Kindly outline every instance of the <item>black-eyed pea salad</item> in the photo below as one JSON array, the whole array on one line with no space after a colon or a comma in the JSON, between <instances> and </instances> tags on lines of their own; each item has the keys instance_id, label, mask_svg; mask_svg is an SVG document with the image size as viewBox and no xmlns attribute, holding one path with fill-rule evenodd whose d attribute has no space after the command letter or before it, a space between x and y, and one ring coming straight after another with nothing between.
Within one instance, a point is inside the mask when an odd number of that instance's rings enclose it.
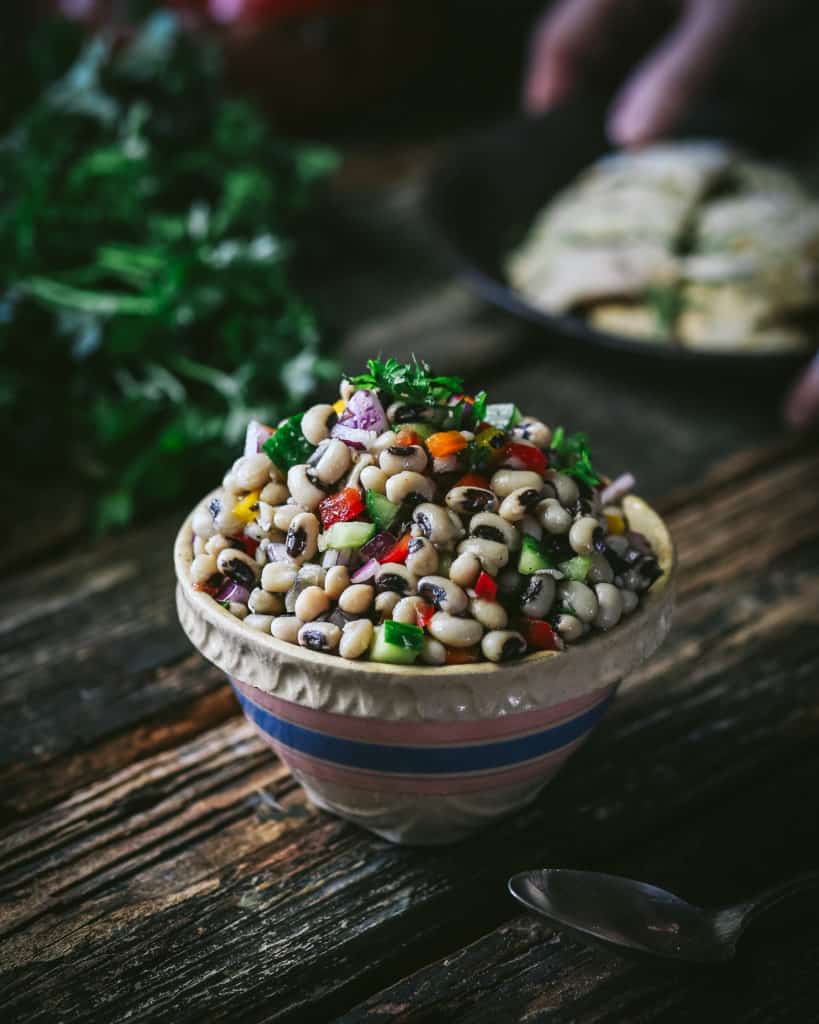
<instances>
[{"instance_id":1,"label":"black-eyed pea salad","mask_svg":"<svg viewBox=\"0 0 819 1024\"><path fill-rule=\"evenodd\" d=\"M193 513L194 552L191 581L252 630L266 632L280 640L346 659L433 666L516 659L541 650L557 651L612 629L639 607L641 597L662 573L646 537L631 530L621 502L635 484L629 473L611 482L597 475L584 437L524 415L511 403L489 403L486 394L466 395L461 378L433 375L425 363L370 360L366 373L343 378L337 403L318 404L272 428L253 422L248 427L244 454L228 469L220 489Z\"/></svg>"}]
</instances>

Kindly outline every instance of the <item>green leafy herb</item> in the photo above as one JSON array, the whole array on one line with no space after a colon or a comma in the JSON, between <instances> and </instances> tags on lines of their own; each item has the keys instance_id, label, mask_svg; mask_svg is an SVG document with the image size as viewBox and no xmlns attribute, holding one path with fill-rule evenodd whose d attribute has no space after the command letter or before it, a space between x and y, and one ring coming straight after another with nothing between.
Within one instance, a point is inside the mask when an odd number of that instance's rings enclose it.
<instances>
[{"instance_id":1,"label":"green leafy herb","mask_svg":"<svg viewBox=\"0 0 819 1024\"><path fill-rule=\"evenodd\" d=\"M348 378L355 387L380 390L387 402L397 401L428 406L445 403L451 396L464 392L464 383L461 378L453 376L432 376L428 364L413 357L412 362L403 364L390 357L385 363L373 358L367 361L368 372Z\"/></svg>"},{"instance_id":2,"label":"green leafy herb","mask_svg":"<svg viewBox=\"0 0 819 1024\"><path fill-rule=\"evenodd\" d=\"M686 302L681 285L674 285L658 285L650 286L646 291L644 297L646 303L655 315L662 337L671 338L675 334L677 323L685 308Z\"/></svg>"},{"instance_id":3,"label":"green leafy herb","mask_svg":"<svg viewBox=\"0 0 819 1024\"><path fill-rule=\"evenodd\" d=\"M554 432L551 443L550 456L551 465L556 469L583 482L590 487L595 487L600 481L598 476L592 464L586 436L581 433L567 435L563 427L558 427Z\"/></svg>"},{"instance_id":4,"label":"green leafy herb","mask_svg":"<svg viewBox=\"0 0 819 1024\"><path fill-rule=\"evenodd\" d=\"M384 624L384 638L386 642L412 650L420 650L423 645L424 633L423 629L416 625L409 624L390 619L387 619Z\"/></svg>"},{"instance_id":5,"label":"green leafy herb","mask_svg":"<svg viewBox=\"0 0 819 1024\"><path fill-rule=\"evenodd\" d=\"M486 420L488 407L487 404L488 397L485 391L482 390L475 396L472 408L473 420L473 424L477 426L480 423Z\"/></svg>"},{"instance_id":6,"label":"green leafy herb","mask_svg":"<svg viewBox=\"0 0 819 1024\"><path fill-rule=\"evenodd\" d=\"M263 445L263 450L278 468L285 473L293 466L307 461L316 449L304 436L301 429L302 412L287 419Z\"/></svg>"},{"instance_id":7,"label":"green leafy herb","mask_svg":"<svg viewBox=\"0 0 819 1024\"><path fill-rule=\"evenodd\" d=\"M0 432L8 449L24 451L33 478L56 469L85 480L96 496L97 524L103 528L125 524L133 516L199 494L235 453L249 419L273 423L300 407L317 382L335 377L335 366L322 355L317 317L290 278L295 218L308 204L314 185L336 165L335 154L325 149L282 142L256 107L227 95L218 47L204 37L188 37L173 14L161 9L146 19L126 45L115 48L104 35L89 40L62 21L40 23L13 69L1 69L22 106L11 112L0 100L0 121L8 131L0 140ZM0 35L15 35L10 5L2 5Z\"/></svg>"}]
</instances>

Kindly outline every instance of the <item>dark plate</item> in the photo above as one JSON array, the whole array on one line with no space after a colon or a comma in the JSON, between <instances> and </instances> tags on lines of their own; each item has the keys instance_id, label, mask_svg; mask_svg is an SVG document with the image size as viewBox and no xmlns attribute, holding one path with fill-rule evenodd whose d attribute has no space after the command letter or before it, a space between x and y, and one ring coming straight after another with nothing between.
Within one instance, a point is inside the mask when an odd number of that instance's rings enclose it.
<instances>
[{"instance_id":1,"label":"dark plate","mask_svg":"<svg viewBox=\"0 0 819 1024\"><path fill-rule=\"evenodd\" d=\"M461 142L432 174L426 198L426 208L433 227L452 255L462 276L487 302L544 329L543 341L580 343L676 362L707 364L713 371L724 365L766 371L798 366L810 358L810 352L765 353L692 350L662 342L641 341L597 330L580 317L552 314L532 305L508 284L502 267L506 254L523 238L538 210L590 163L610 150L604 131L605 104L586 98L554 110L542 118L512 120L481 136Z\"/></svg>"}]
</instances>

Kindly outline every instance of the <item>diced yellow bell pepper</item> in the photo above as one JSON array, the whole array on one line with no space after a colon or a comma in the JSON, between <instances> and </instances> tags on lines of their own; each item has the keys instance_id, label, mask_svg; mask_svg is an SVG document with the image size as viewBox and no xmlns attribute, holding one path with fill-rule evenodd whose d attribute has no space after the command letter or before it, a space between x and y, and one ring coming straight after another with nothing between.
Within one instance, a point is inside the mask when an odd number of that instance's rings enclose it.
<instances>
[{"instance_id":1,"label":"diced yellow bell pepper","mask_svg":"<svg viewBox=\"0 0 819 1024\"><path fill-rule=\"evenodd\" d=\"M605 515L609 534L614 535L623 535L625 532L625 522L623 516L618 512L614 510L605 510Z\"/></svg>"},{"instance_id":2,"label":"diced yellow bell pepper","mask_svg":"<svg viewBox=\"0 0 819 1024\"><path fill-rule=\"evenodd\" d=\"M342 399L338 399L332 406L333 410L339 415L343 412L346 407L346 402Z\"/></svg>"},{"instance_id":3,"label":"diced yellow bell pepper","mask_svg":"<svg viewBox=\"0 0 819 1024\"><path fill-rule=\"evenodd\" d=\"M249 523L253 521L257 518L258 513L259 491L253 491L249 493L233 507L232 511L235 516L245 523Z\"/></svg>"}]
</instances>

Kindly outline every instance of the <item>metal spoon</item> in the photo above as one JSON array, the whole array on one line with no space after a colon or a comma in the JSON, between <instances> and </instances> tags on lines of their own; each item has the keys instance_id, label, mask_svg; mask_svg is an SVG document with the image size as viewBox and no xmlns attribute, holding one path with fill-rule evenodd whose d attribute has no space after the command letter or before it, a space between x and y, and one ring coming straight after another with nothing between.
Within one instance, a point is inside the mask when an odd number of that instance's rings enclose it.
<instances>
[{"instance_id":1,"label":"metal spoon","mask_svg":"<svg viewBox=\"0 0 819 1024\"><path fill-rule=\"evenodd\" d=\"M733 958L738 940L751 922L786 899L819 885L819 872L812 872L786 881L741 904L715 909L697 907L664 890L642 882L605 874L559 869L545 869L516 874L508 882L510 893L526 906L587 941L622 951L701 963L725 961Z\"/></svg>"}]
</instances>

